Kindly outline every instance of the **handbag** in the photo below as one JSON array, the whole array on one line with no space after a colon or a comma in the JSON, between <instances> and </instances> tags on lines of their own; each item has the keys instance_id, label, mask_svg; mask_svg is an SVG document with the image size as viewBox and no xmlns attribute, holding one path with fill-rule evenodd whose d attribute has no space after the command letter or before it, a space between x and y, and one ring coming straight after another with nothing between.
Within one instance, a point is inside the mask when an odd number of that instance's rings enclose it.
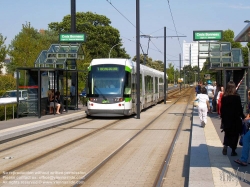
<instances>
[{"instance_id":1,"label":"handbag","mask_svg":"<svg viewBox=\"0 0 250 187\"><path fill-rule=\"evenodd\" d=\"M199 100L197 98L194 102L194 106L198 106L199 102Z\"/></svg>"}]
</instances>

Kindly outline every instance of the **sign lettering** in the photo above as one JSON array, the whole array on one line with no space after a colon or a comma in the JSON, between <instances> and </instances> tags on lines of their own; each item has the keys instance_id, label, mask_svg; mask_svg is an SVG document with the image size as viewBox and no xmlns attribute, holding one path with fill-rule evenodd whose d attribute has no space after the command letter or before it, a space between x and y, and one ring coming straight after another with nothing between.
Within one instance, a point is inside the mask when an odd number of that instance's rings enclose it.
<instances>
[{"instance_id":1,"label":"sign lettering","mask_svg":"<svg viewBox=\"0 0 250 187\"><path fill-rule=\"evenodd\" d=\"M222 38L222 31L193 31L193 39L194 41L207 40L221 40Z\"/></svg>"},{"instance_id":2,"label":"sign lettering","mask_svg":"<svg viewBox=\"0 0 250 187\"><path fill-rule=\"evenodd\" d=\"M86 38L85 34L83 33L60 33L59 37L59 41L70 42L85 42Z\"/></svg>"}]
</instances>

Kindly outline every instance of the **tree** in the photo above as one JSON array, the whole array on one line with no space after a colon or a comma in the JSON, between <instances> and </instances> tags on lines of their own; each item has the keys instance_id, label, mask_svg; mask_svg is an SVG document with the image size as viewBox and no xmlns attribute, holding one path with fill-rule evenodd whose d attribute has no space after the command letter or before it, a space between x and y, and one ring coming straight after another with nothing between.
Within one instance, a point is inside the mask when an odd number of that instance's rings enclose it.
<instances>
[{"instance_id":1,"label":"tree","mask_svg":"<svg viewBox=\"0 0 250 187\"><path fill-rule=\"evenodd\" d=\"M246 46L242 48L243 57L244 61L244 66L249 66L249 54L250 46L250 42L248 43L249 45L246 45Z\"/></svg>"},{"instance_id":2,"label":"tree","mask_svg":"<svg viewBox=\"0 0 250 187\"><path fill-rule=\"evenodd\" d=\"M9 73L13 73L16 69L18 67L34 67L35 60L37 59L42 50L47 50L51 44L52 43L57 41L58 40L58 36L52 31L45 31L41 33L40 33L28 23L21 25L23 26L21 32L17 35L15 37L11 42L9 53L11 59L11 63L7 66L8 70Z\"/></svg>"},{"instance_id":3,"label":"tree","mask_svg":"<svg viewBox=\"0 0 250 187\"><path fill-rule=\"evenodd\" d=\"M151 60L153 59L147 56L145 56L141 54L140 57L140 64L142 64L149 67L163 72L164 70L164 66L163 62L159 60L155 61ZM135 57L131 60L135 62L136 62L136 56L134 56Z\"/></svg>"},{"instance_id":4,"label":"tree","mask_svg":"<svg viewBox=\"0 0 250 187\"><path fill-rule=\"evenodd\" d=\"M233 31L229 29L224 31L223 32L223 37L221 41L224 42L229 42L231 43L231 47L234 48L242 48L242 47L241 43L237 42L234 41L234 31Z\"/></svg>"},{"instance_id":5,"label":"tree","mask_svg":"<svg viewBox=\"0 0 250 187\"><path fill-rule=\"evenodd\" d=\"M169 84L174 83L174 66L171 62L170 64L169 62L168 67L166 70L166 71L168 78L168 82L171 83Z\"/></svg>"},{"instance_id":6,"label":"tree","mask_svg":"<svg viewBox=\"0 0 250 187\"><path fill-rule=\"evenodd\" d=\"M6 39L6 37L3 37L1 33L0 34L0 74L2 74L1 70L3 67L3 63L5 59L8 52L8 49L4 43L5 43Z\"/></svg>"},{"instance_id":7,"label":"tree","mask_svg":"<svg viewBox=\"0 0 250 187\"><path fill-rule=\"evenodd\" d=\"M130 58L123 47L122 49L120 45L115 45L121 43L119 31L111 26L111 21L106 16L95 14L91 12L76 12L76 32L81 33L85 33L87 36L87 40L83 44L85 50L84 52L90 54L90 59L99 58L108 58L110 50L113 46L112 53L112 57ZM72 16L68 15L63 18L62 22L53 22L49 24L49 28L54 31L59 32L71 32L71 17Z\"/></svg>"},{"instance_id":8,"label":"tree","mask_svg":"<svg viewBox=\"0 0 250 187\"><path fill-rule=\"evenodd\" d=\"M0 90L4 90L3 91L7 90L11 90L16 88L16 79L10 74L6 74L8 75L1 75L0 78L0 83L1 87Z\"/></svg>"},{"instance_id":9,"label":"tree","mask_svg":"<svg viewBox=\"0 0 250 187\"><path fill-rule=\"evenodd\" d=\"M83 50L85 51L84 56L84 60L77 60L77 65L78 69L83 70L78 73L78 78L79 82L78 87L81 91L85 86L85 84L87 80L87 75L88 71L87 71L89 64L91 60L91 57L88 51L87 49L86 51L86 46L83 46Z\"/></svg>"}]
</instances>

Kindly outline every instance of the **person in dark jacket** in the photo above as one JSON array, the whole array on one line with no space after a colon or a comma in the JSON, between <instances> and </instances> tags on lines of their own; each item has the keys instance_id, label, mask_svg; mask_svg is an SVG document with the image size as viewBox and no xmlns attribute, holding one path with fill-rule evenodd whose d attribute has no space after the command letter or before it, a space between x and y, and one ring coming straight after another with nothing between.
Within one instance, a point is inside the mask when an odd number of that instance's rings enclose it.
<instances>
[{"instance_id":1,"label":"person in dark jacket","mask_svg":"<svg viewBox=\"0 0 250 187\"><path fill-rule=\"evenodd\" d=\"M195 88L196 95L201 93L201 82L198 82L198 84Z\"/></svg>"},{"instance_id":2,"label":"person in dark jacket","mask_svg":"<svg viewBox=\"0 0 250 187\"><path fill-rule=\"evenodd\" d=\"M222 150L223 155L227 155L227 148L228 146L232 149L231 156L236 156L237 154L235 150L236 150L239 138L239 136L242 130L242 120L246 118L243 112L243 108L241 104L241 100L240 96L236 93L236 87L234 82L230 80L227 84L224 94L221 101L221 108L220 112L221 118L221 122L223 125L224 136L224 140L223 145L224 145L223 152Z\"/></svg>"}]
</instances>

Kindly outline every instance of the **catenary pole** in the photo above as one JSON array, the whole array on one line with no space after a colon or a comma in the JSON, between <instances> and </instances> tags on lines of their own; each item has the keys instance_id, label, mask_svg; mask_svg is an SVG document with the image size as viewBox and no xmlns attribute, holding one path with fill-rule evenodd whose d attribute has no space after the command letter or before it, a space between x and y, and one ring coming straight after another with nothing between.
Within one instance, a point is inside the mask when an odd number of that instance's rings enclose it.
<instances>
[{"instance_id":1,"label":"catenary pole","mask_svg":"<svg viewBox=\"0 0 250 187\"><path fill-rule=\"evenodd\" d=\"M71 33L76 33L76 0L71 0ZM72 72L71 76L72 74L71 80L74 84L75 82L76 94L75 92L76 100L77 102L78 100L78 87L77 76L77 72ZM76 70L77 69L76 64L76 60L72 60L71 63L71 68ZM74 103L74 104L76 108L77 103Z\"/></svg>"},{"instance_id":2,"label":"catenary pole","mask_svg":"<svg viewBox=\"0 0 250 187\"><path fill-rule=\"evenodd\" d=\"M166 84L167 86L166 73L166 27L164 27L164 104L166 104L166 86L167 88Z\"/></svg>"},{"instance_id":3,"label":"catenary pole","mask_svg":"<svg viewBox=\"0 0 250 187\"><path fill-rule=\"evenodd\" d=\"M179 73L180 79L180 93L181 91L181 54L179 54L179 69L180 75Z\"/></svg>"},{"instance_id":4,"label":"catenary pole","mask_svg":"<svg viewBox=\"0 0 250 187\"><path fill-rule=\"evenodd\" d=\"M137 110L137 119L140 119L140 87L140 11L140 1L138 0L136 0L136 94L137 98L136 102Z\"/></svg>"}]
</instances>

